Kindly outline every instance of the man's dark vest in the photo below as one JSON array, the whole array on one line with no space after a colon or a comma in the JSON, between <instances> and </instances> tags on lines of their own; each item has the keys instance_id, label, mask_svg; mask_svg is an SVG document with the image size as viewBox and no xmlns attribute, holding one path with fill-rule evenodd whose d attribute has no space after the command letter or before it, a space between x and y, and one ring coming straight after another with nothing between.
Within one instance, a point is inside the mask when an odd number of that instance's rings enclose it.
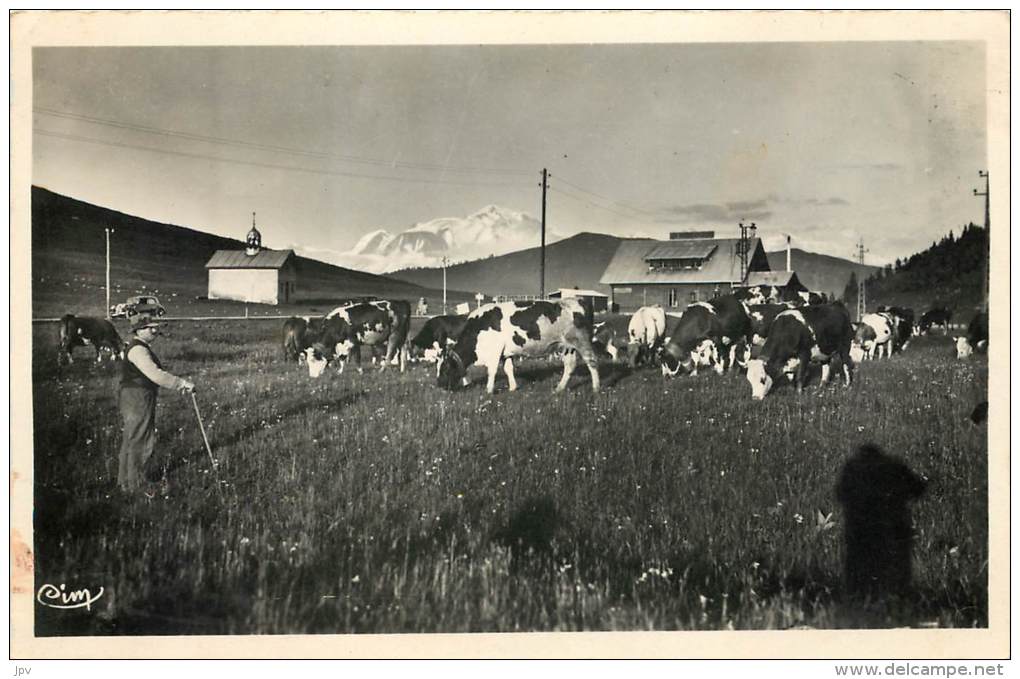
<instances>
[{"instance_id":1,"label":"man's dark vest","mask_svg":"<svg viewBox=\"0 0 1020 679\"><path fill-rule=\"evenodd\" d=\"M130 360L125 360L121 362L121 388L140 388L155 392L158 391L158 385L145 376ZM127 351L128 354L135 346L143 346L149 353L151 358L157 367L163 368L158 358L146 344L137 338L135 338L128 344Z\"/></svg>"}]
</instances>

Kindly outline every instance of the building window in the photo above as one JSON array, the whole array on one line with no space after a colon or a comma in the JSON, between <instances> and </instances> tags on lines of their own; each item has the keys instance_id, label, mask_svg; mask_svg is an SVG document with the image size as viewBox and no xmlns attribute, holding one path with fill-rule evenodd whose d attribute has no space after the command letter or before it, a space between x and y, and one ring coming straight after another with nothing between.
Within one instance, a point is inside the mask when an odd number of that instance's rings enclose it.
<instances>
[{"instance_id":1,"label":"building window","mask_svg":"<svg viewBox=\"0 0 1020 679\"><path fill-rule=\"evenodd\" d=\"M668 306L673 307L677 307L679 297L678 292L676 288L670 288L668 292Z\"/></svg>"},{"instance_id":2,"label":"building window","mask_svg":"<svg viewBox=\"0 0 1020 679\"><path fill-rule=\"evenodd\" d=\"M697 289L693 289L689 294L689 303L694 303L698 301L698 294Z\"/></svg>"}]
</instances>

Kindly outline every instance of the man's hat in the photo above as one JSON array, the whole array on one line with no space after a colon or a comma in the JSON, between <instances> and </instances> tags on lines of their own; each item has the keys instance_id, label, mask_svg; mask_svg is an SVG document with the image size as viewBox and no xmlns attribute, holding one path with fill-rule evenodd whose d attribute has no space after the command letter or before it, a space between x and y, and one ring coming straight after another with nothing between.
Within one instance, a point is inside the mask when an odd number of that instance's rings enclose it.
<instances>
[{"instance_id":1,"label":"man's hat","mask_svg":"<svg viewBox=\"0 0 1020 679\"><path fill-rule=\"evenodd\" d=\"M158 320L153 315L146 313L128 315L130 316L128 318L132 332L148 327L158 327L164 324Z\"/></svg>"}]
</instances>

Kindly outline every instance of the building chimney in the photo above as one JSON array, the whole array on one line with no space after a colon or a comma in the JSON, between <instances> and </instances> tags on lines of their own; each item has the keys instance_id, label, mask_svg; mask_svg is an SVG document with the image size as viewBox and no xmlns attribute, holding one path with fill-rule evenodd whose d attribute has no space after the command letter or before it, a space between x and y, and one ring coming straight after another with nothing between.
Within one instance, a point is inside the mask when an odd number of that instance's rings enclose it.
<instances>
[{"instance_id":1,"label":"building chimney","mask_svg":"<svg viewBox=\"0 0 1020 679\"><path fill-rule=\"evenodd\" d=\"M792 257L791 248L791 238L789 234L787 234L787 242L786 265L786 271L788 272L792 271L791 262L791 255Z\"/></svg>"}]
</instances>

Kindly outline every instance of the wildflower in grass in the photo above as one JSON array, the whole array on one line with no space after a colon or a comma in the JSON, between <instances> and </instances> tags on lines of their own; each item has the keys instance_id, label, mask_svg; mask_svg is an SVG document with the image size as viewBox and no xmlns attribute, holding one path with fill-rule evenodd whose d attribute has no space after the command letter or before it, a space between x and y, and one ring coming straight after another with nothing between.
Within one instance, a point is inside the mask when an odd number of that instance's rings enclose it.
<instances>
[{"instance_id":1,"label":"wildflower in grass","mask_svg":"<svg viewBox=\"0 0 1020 679\"><path fill-rule=\"evenodd\" d=\"M351 578L351 582L354 583L359 583L360 581L360 575L357 574Z\"/></svg>"},{"instance_id":2,"label":"wildflower in grass","mask_svg":"<svg viewBox=\"0 0 1020 679\"><path fill-rule=\"evenodd\" d=\"M834 513L823 514L821 510L816 510L816 518L815 527L816 531L820 532L828 530L834 527L835 523L832 519Z\"/></svg>"},{"instance_id":3,"label":"wildflower in grass","mask_svg":"<svg viewBox=\"0 0 1020 679\"><path fill-rule=\"evenodd\" d=\"M804 520L804 518L801 514L797 513L796 512L793 516L794 521L798 524L802 524Z\"/></svg>"}]
</instances>

